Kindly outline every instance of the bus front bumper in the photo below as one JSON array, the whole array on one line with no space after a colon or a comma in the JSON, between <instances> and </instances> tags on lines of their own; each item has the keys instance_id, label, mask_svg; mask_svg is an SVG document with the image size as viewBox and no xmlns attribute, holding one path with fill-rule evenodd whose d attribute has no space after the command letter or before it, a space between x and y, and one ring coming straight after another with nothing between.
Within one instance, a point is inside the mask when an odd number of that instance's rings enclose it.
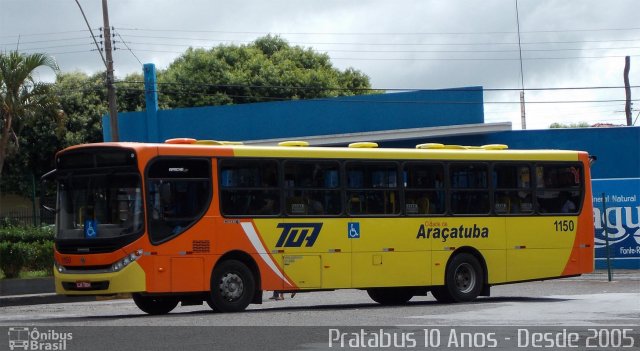
<instances>
[{"instance_id":1,"label":"bus front bumper","mask_svg":"<svg viewBox=\"0 0 640 351\"><path fill-rule=\"evenodd\" d=\"M146 288L146 280L144 270L137 262L133 262L117 272L99 273L62 273L54 268L55 288L57 294L70 295L110 295L120 293L143 292Z\"/></svg>"}]
</instances>

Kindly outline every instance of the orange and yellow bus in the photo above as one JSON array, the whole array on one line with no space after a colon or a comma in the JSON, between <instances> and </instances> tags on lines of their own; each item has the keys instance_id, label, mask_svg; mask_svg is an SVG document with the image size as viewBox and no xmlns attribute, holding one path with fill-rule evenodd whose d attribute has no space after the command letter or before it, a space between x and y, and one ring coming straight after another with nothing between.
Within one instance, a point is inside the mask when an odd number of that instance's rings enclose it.
<instances>
[{"instance_id":1,"label":"orange and yellow bus","mask_svg":"<svg viewBox=\"0 0 640 351\"><path fill-rule=\"evenodd\" d=\"M139 309L151 314L164 314L181 305L208 304L217 312L243 311L250 303L261 303L263 291L302 292L341 289L365 289L373 300L382 304L401 304L429 292L440 302L472 301L479 296L488 296L492 285L574 276L594 270L594 236L589 154L578 151L544 150L510 150L502 144L471 147L425 143L413 149L376 148L376 143L355 143L347 147L309 147L305 142L285 142L280 146L250 146L237 143L171 139L161 144L137 143L101 143L71 147L56 154L56 169L48 175L57 181L57 209L54 274L57 293L68 295L107 295L130 292Z\"/></svg>"}]
</instances>

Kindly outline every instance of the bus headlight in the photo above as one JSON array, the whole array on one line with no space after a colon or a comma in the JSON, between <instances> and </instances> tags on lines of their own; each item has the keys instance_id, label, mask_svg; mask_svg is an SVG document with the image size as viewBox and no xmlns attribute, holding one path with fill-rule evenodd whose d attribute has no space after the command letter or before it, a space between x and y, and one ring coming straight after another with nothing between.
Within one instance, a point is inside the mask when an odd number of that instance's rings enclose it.
<instances>
[{"instance_id":1,"label":"bus headlight","mask_svg":"<svg viewBox=\"0 0 640 351\"><path fill-rule=\"evenodd\" d=\"M129 254L120 260L111 265L111 269L114 273L119 271L131 263L135 261L142 255L143 251L140 249L134 252L130 254Z\"/></svg>"},{"instance_id":2,"label":"bus headlight","mask_svg":"<svg viewBox=\"0 0 640 351\"><path fill-rule=\"evenodd\" d=\"M63 266L54 261L54 266L56 270L60 273L64 273L66 270Z\"/></svg>"}]
</instances>

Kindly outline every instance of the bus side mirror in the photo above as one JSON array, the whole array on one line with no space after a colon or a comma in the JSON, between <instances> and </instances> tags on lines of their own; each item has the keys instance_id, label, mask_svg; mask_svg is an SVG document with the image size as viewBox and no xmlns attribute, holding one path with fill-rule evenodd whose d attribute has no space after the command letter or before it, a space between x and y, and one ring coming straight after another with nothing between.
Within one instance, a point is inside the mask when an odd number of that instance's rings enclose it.
<instances>
[{"instance_id":1,"label":"bus side mirror","mask_svg":"<svg viewBox=\"0 0 640 351\"><path fill-rule=\"evenodd\" d=\"M55 169L43 175L40 180L40 207L46 211L50 213L54 213L56 212L55 208L49 207L44 204L43 199L45 198L47 185L51 184L55 179L55 174L56 176L57 170Z\"/></svg>"}]
</instances>

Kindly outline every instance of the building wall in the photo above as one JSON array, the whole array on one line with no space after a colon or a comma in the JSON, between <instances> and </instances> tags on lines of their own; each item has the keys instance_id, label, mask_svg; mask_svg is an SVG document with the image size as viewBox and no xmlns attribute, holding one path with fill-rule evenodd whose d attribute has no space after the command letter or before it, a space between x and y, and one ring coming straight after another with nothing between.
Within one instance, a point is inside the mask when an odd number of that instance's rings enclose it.
<instances>
[{"instance_id":1,"label":"building wall","mask_svg":"<svg viewBox=\"0 0 640 351\"><path fill-rule=\"evenodd\" d=\"M349 133L464 124L479 124L484 122L483 95L481 86L455 89L435 90L293 101L162 110L150 115L145 111L123 113L119 114L120 141L137 141L160 142L170 138L185 137L200 139L227 140L235 141ZM111 141L111 133L107 115L103 119L105 141ZM158 135L155 135L149 123L153 118L157 119Z\"/></svg>"},{"instance_id":2,"label":"building wall","mask_svg":"<svg viewBox=\"0 0 640 351\"><path fill-rule=\"evenodd\" d=\"M434 142L446 144L469 145L506 144L512 149L554 149L583 150L599 158L592 168L592 177L600 179L607 178L635 178L640 177L640 158L638 154L640 150L640 127L613 127L611 128L567 128L539 130L521 130L475 135L441 138L427 138L411 141L401 141L380 143L382 147L413 147L417 144L429 142Z\"/></svg>"}]
</instances>

